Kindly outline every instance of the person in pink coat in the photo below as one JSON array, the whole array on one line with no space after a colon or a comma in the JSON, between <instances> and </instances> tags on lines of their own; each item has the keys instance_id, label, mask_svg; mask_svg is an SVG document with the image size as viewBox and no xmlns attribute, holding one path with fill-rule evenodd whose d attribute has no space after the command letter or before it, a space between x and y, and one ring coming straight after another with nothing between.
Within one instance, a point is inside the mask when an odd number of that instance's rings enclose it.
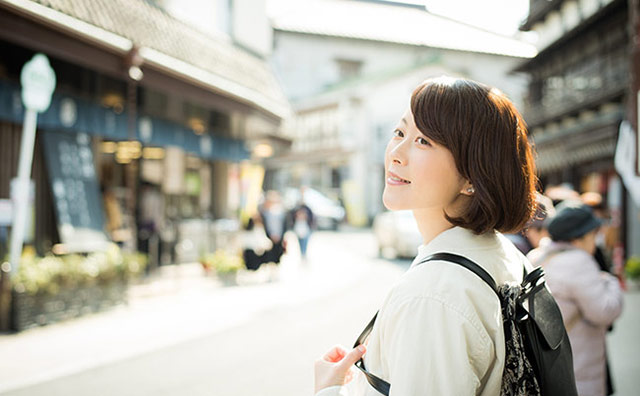
<instances>
[{"instance_id":1,"label":"person in pink coat","mask_svg":"<svg viewBox=\"0 0 640 396\"><path fill-rule=\"evenodd\" d=\"M596 235L601 223L588 206L579 201L566 201L558 206L556 215L548 223L548 231L552 240L550 244L530 252L527 256L535 266L543 266L546 274L546 282L561 310L572 348L575 374L579 396L603 396L609 394L607 388L606 337L607 329L622 312L623 294L618 280L612 275L600 269L593 256L596 246Z\"/></svg>"}]
</instances>

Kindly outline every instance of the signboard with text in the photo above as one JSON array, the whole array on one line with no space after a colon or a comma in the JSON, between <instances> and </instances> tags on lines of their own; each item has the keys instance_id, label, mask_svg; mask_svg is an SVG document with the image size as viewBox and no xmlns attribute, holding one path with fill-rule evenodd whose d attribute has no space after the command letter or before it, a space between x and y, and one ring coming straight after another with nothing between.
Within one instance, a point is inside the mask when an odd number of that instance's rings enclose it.
<instances>
[{"instance_id":1,"label":"signboard with text","mask_svg":"<svg viewBox=\"0 0 640 396\"><path fill-rule=\"evenodd\" d=\"M65 246L65 250L75 252L86 252L103 249L107 241L104 225L103 205L95 170L89 136L85 134L74 134L62 132L44 131L42 140L56 214L58 228L61 241Z\"/></svg>"}]
</instances>

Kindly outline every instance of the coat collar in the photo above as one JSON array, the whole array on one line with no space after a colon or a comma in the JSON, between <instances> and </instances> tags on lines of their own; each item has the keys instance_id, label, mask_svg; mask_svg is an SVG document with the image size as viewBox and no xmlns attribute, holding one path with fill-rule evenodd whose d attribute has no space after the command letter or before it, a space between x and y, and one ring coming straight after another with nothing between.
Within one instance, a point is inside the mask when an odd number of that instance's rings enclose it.
<instances>
[{"instance_id":1,"label":"coat collar","mask_svg":"<svg viewBox=\"0 0 640 396\"><path fill-rule=\"evenodd\" d=\"M421 245L418 249L418 253L411 266L412 268L418 263L431 254L439 252L449 252L459 254L467 257L475 261L481 260L482 252L490 251L494 251L501 243L498 232L490 232L478 235L467 229L455 226L442 232L426 245Z\"/></svg>"},{"instance_id":2,"label":"coat collar","mask_svg":"<svg viewBox=\"0 0 640 396\"><path fill-rule=\"evenodd\" d=\"M502 284L506 282L521 282L523 274L523 265L532 270L527 260L517 248L503 235L497 231L493 231L478 235L467 229L459 227L453 227L436 236L430 243L419 247L418 254L410 267L409 271L416 270L420 262L433 253L442 252L454 253L465 257L473 261L489 273L498 284Z\"/></svg>"}]
</instances>

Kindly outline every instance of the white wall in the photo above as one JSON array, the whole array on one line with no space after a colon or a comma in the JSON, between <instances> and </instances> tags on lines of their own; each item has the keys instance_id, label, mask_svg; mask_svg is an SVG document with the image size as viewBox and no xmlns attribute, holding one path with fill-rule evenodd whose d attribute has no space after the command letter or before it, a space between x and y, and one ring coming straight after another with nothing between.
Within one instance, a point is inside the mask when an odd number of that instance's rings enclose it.
<instances>
[{"instance_id":1,"label":"white wall","mask_svg":"<svg viewBox=\"0 0 640 396\"><path fill-rule=\"evenodd\" d=\"M266 57L271 53L273 32L269 21L266 15L266 5L265 0L233 0L232 7L232 23L231 30L234 40L239 44L258 54Z\"/></svg>"},{"instance_id":2,"label":"white wall","mask_svg":"<svg viewBox=\"0 0 640 396\"><path fill-rule=\"evenodd\" d=\"M521 98L526 89L524 77L510 76L506 74L519 63L522 59L486 54L472 53L372 41L275 31L274 36L274 49L271 60L275 72L281 82L288 97L293 100L315 94L323 90L327 85L334 84L339 81L339 72L335 60L339 58L363 61L362 74L369 75L388 72L431 61L439 64L448 69L476 80L496 87L502 90L519 106L522 102Z\"/></svg>"},{"instance_id":3,"label":"white wall","mask_svg":"<svg viewBox=\"0 0 640 396\"><path fill-rule=\"evenodd\" d=\"M176 18L191 25L204 32L211 34L216 34L222 32L227 33L224 29L222 23L224 16L223 1L195 0L161 0L160 3L167 12Z\"/></svg>"},{"instance_id":4,"label":"white wall","mask_svg":"<svg viewBox=\"0 0 640 396\"><path fill-rule=\"evenodd\" d=\"M206 33L219 36L223 34L232 38L235 42L259 55L266 57L271 53L272 45L273 31L266 14L266 0L160 0L160 3L165 10L174 17L183 21Z\"/></svg>"}]
</instances>

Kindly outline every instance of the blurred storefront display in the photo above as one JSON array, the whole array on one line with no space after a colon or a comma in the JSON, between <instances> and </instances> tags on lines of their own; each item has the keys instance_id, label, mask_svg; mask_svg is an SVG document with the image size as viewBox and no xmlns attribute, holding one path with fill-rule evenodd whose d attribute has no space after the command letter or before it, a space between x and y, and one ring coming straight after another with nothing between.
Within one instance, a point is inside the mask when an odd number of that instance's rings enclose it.
<instances>
[{"instance_id":1,"label":"blurred storefront display","mask_svg":"<svg viewBox=\"0 0 640 396\"><path fill-rule=\"evenodd\" d=\"M252 160L252 148L280 134L280 125L289 112L289 105L263 54L254 53L219 35L205 33L172 16L159 4L143 1L59 1L1 0L0 5L0 181L0 252L4 256L10 228L10 183L16 172L24 109L20 100L19 74L21 66L37 52L47 54L58 80L49 109L39 115L32 174L34 188L32 245L38 255L90 254L114 242L125 252L141 252L148 256L150 270L159 265L198 260L197 256L225 243L233 229L221 219L237 219L241 211L240 162Z\"/></svg>"}]
</instances>

